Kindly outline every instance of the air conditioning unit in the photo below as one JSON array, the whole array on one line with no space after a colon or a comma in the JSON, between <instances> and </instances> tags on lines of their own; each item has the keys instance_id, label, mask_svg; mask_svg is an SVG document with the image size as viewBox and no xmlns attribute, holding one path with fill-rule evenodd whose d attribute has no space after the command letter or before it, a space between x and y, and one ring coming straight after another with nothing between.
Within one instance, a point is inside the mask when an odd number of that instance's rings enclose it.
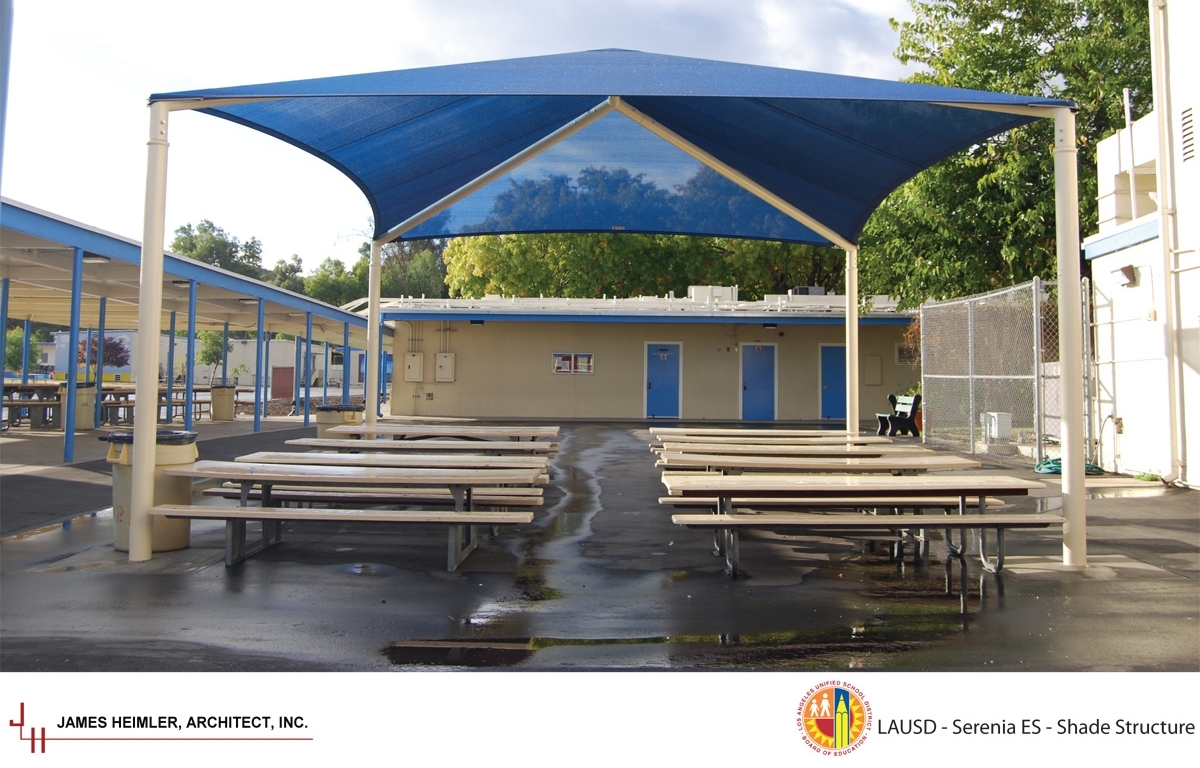
<instances>
[{"instance_id":1,"label":"air conditioning unit","mask_svg":"<svg viewBox=\"0 0 1200 768\"><path fill-rule=\"evenodd\" d=\"M1003 412L983 412L981 416L981 424L983 432L984 441L989 443L1000 442L1011 442L1012 436L1012 414Z\"/></svg>"}]
</instances>

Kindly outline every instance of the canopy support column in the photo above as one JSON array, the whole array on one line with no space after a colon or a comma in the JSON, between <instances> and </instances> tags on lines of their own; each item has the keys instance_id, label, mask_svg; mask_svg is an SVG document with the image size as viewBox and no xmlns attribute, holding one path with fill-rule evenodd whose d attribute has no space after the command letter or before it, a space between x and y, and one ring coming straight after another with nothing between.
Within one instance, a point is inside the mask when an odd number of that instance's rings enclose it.
<instances>
[{"instance_id":1,"label":"canopy support column","mask_svg":"<svg viewBox=\"0 0 1200 768\"><path fill-rule=\"evenodd\" d=\"M3 332L4 349L7 350L7 320L10 280L9 278L2 278L0 281L0 328ZM0 398L3 398L4 381L5 377L0 373ZM29 326L27 321L25 327L26 345L28 342L28 330ZM25 369L29 368L26 364ZM26 383L23 379L22 383Z\"/></svg>"},{"instance_id":2,"label":"canopy support column","mask_svg":"<svg viewBox=\"0 0 1200 768\"><path fill-rule=\"evenodd\" d=\"M350 401L350 382L351 360L351 350L349 342L350 332L350 327L349 323L344 323L343 332L343 353L342 376L342 396L341 400L342 404L348 404Z\"/></svg>"},{"instance_id":3,"label":"canopy support column","mask_svg":"<svg viewBox=\"0 0 1200 768\"><path fill-rule=\"evenodd\" d=\"M223 329L222 362L222 383L228 386L228 364L229 342L229 322L225 321ZM236 404L236 395L235 402Z\"/></svg>"},{"instance_id":4,"label":"canopy support column","mask_svg":"<svg viewBox=\"0 0 1200 768\"><path fill-rule=\"evenodd\" d=\"M191 431L192 427L194 402L195 336L197 296L197 283L192 279L189 283L188 330L186 352L185 395L184 418L184 430Z\"/></svg>"},{"instance_id":5,"label":"canopy support column","mask_svg":"<svg viewBox=\"0 0 1200 768\"><path fill-rule=\"evenodd\" d=\"M148 512L153 503L153 486L156 448L159 351L161 324L163 267L163 243L165 231L165 204L168 146L168 104L159 102L150 105L147 174L140 274L138 329L134 359L135 398L134 436L131 489L129 561L149 561L152 551L151 519Z\"/></svg>"},{"instance_id":6,"label":"canopy support column","mask_svg":"<svg viewBox=\"0 0 1200 768\"><path fill-rule=\"evenodd\" d=\"M860 430L859 405L859 355L858 298L858 247L846 247L846 307L845 312L846 326L845 330L846 342L846 429L849 435L858 435Z\"/></svg>"},{"instance_id":7,"label":"canopy support column","mask_svg":"<svg viewBox=\"0 0 1200 768\"><path fill-rule=\"evenodd\" d=\"M176 326L177 316L176 311L171 311L169 317L169 327L167 345L166 398L165 423L173 423L174 369Z\"/></svg>"},{"instance_id":8,"label":"canopy support column","mask_svg":"<svg viewBox=\"0 0 1200 768\"><path fill-rule=\"evenodd\" d=\"M1068 108L1057 108L1055 112L1055 147L1054 151L1056 214L1057 268L1059 300L1061 415L1062 492L1063 502L1063 565L1081 568L1087 567L1084 452L1086 448L1083 424L1084 405L1083 396L1082 324L1077 149L1074 113Z\"/></svg>"},{"instance_id":9,"label":"canopy support column","mask_svg":"<svg viewBox=\"0 0 1200 768\"><path fill-rule=\"evenodd\" d=\"M381 254L382 242L374 241L371 245L369 280L369 295L367 332L368 336L366 353L367 357L365 393L366 397L365 422L368 426L374 426L377 422L380 403L379 391L380 351L382 347L381 298Z\"/></svg>"},{"instance_id":10,"label":"canopy support column","mask_svg":"<svg viewBox=\"0 0 1200 768\"><path fill-rule=\"evenodd\" d=\"M24 321L23 328L23 333L24 337L23 341L22 358L22 374L21 381L22 385L28 385L30 364L30 350L31 322L28 318ZM5 282L7 287L7 280Z\"/></svg>"}]
</instances>

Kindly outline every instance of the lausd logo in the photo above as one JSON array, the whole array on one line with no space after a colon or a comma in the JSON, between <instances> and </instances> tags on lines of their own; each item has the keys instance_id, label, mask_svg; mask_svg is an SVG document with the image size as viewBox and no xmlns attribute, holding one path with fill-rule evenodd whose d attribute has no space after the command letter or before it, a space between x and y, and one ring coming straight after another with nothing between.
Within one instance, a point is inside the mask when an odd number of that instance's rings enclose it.
<instances>
[{"instance_id":1,"label":"lausd logo","mask_svg":"<svg viewBox=\"0 0 1200 768\"><path fill-rule=\"evenodd\" d=\"M841 681L828 681L808 690L798 710L797 724L807 745L814 751L826 755L837 756L847 754L855 750L865 741L872 724L871 708L858 688Z\"/></svg>"}]
</instances>

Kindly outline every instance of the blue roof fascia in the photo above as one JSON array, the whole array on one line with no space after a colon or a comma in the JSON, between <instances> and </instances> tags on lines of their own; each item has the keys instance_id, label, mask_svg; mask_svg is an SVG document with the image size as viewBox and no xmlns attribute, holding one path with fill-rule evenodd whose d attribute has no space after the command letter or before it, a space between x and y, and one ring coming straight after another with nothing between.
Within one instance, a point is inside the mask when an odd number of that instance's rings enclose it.
<instances>
[{"instance_id":1,"label":"blue roof fascia","mask_svg":"<svg viewBox=\"0 0 1200 768\"><path fill-rule=\"evenodd\" d=\"M86 252L115 259L136 265L140 264L141 246L138 242L95 230L4 201L0 203L0 219L5 227L36 237L71 247L80 247ZM260 298L357 327L366 327L368 321L360 315L329 306L309 298L194 260L164 252L164 273L182 279L186 279L240 293L252 298Z\"/></svg>"},{"instance_id":2,"label":"blue roof fascia","mask_svg":"<svg viewBox=\"0 0 1200 768\"><path fill-rule=\"evenodd\" d=\"M502 314L462 311L442 311L420 312L384 310L380 315L383 321L457 321L567 323L631 324L726 324L754 326L773 324L780 326L805 325L828 325L845 326L844 315L815 316L771 317L764 316L748 317L679 314L675 315L597 314L508 313ZM890 326L902 326L910 324L916 318L905 315L870 315L859 317L859 325Z\"/></svg>"},{"instance_id":3,"label":"blue roof fascia","mask_svg":"<svg viewBox=\"0 0 1200 768\"><path fill-rule=\"evenodd\" d=\"M1152 220L1123 230L1084 245L1084 251L1085 259L1090 260L1117 252L1139 244L1159 237L1159 218Z\"/></svg>"}]
</instances>

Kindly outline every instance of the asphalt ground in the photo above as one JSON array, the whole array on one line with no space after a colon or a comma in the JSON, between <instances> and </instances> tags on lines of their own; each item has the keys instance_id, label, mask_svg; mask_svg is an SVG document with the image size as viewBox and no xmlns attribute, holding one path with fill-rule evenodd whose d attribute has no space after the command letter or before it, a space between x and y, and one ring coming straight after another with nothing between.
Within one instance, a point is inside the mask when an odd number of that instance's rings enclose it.
<instances>
[{"instance_id":1,"label":"asphalt ground","mask_svg":"<svg viewBox=\"0 0 1200 768\"><path fill-rule=\"evenodd\" d=\"M1200 671L1200 494L1118 476L1088 477L1088 569L1063 568L1060 533L1048 531L1009 532L1007 565L1000 576L982 573L974 559L964 571L935 539L929 563L890 559L886 548L863 541L758 533L743 536L741 577L730 579L712 549L711 534L674 526L656 499L663 494L645 423L564 425L545 500L531 524L486 540L455 573L445 572L445 527L319 523L287 524L283 542L232 568L224 567L224 524L194 521L190 548L132 564L112 547L111 476L97 432L81 436L75 464L61 465L62 435L7 432L0 440L0 671L364 671L466 669L517 670L689 670ZM256 450L287 449L284 440L316 432L295 418L264 419L262 433L251 433L248 418L227 424L198 423L200 458L229 458ZM1054 510L1060 506L1058 479L999 464L976 470L1047 481L1046 491L1013 502L1014 511Z\"/></svg>"}]
</instances>

